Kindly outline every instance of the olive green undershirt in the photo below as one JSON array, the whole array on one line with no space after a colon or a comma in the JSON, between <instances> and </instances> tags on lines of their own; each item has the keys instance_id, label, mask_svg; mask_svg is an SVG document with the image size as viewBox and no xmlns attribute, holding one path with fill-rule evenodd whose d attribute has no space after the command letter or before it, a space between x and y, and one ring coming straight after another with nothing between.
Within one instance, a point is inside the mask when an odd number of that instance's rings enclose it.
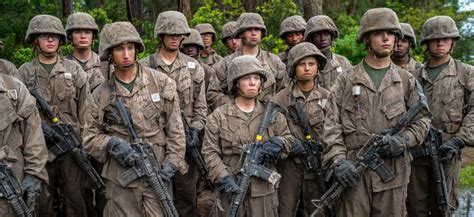
<instances>
[{"instance_id":1,"label":"olive green undershirt","mask_svg":"<svg viewBox=\"0 0 474 217\"><path fill-rule=\"evenodd\" d=\"M174 60L171 64L167 65L170 71L171 71L175 62Z\"/></svg>"},{"instance_id":2,"label":"olive green undershirt","mask_svg":"<svg viewBox=\"0 0 474 217\"><path fill-rule=\"evenodd\" d=\"M366 63L364 59L363 64L364 68L367 73L371 79L374 85L375 89L378 89L384 77L388 70L389 70L390 66L386 67L387 68L375 69L373 68Z\"/></svg>"},{"instance_id":3,"label":"olive green undershirt","mask_svg":"<svg viewBox=\"0 0 474 217\"><path fill-rule=\"evenodd\" d=\"M81 61L76 59L77 61L80 65L83 70L84 70L88 62L88 60L84 62Z\"/></svg>"},{"instance_id":4,"label":"olive green undershirt","mask_svg":"<svg viewBox=\"0 0 474 217\"><path fill-rule=\"evenodd\" d=\"M426 66L426 70L428 74L429 79L433 81L434 80L436 79L443 69L447 66L449 62L433 67Z\"/></svg>"},{"instance_id":5,"label":"olive green undershirt","mask_svg":"<svg viewBox=\"0 0 474 217\"><path fill-rule=\"evenodd\" d=\"M313 90L306 91L302 91L301 89L301 91L305 97L305 98L309 98L308 97L312 91Z\"/></svg>"},{"instance_id":6,"label":"olive green undershirt","mask_svg":"<svg viewBox=\"0 0 474 217\"><path fill-rule=\"evenodd\" d=\"M52 70L56 64L57 63L49 64L45 64L40 62L40 63L47 73L50 74Z\"/></svg>"},{"instance_id":7,"label":"olive green undershirt","mask_svg":"<svg viewBox=\"0 0 474 217\"><path fill-rule=\"evenodd\" d=\"M131 93L133 89L136 79L139 76L136 76L130 83L126 83L118 79L116 79L117 82L125 88Z\"/></svg>"}]
</instances>

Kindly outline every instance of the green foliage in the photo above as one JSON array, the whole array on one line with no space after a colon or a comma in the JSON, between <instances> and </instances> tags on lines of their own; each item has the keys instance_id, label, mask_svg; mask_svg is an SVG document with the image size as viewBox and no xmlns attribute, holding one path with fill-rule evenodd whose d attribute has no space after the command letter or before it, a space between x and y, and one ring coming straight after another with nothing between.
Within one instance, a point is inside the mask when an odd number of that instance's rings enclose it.
<instances>
[{"instance_id":1,"label":"green foliage","mask_svg":"<svg viewBox=\"0 0 474 217\"><path fill-rule=\"evenodd\" d=\"M460 183L462 188L474 189L474 165L469 165L461 169L460 176Z\"/></svg>"},{"instance_id":2,"label":"green foliage","mask_svg":"<svg viewBox=\"0 0 474 217\"><path fill-rule=\"evenodd\" d=\"M15 49L13 52L12 58L10 59L17 67L24 63L25 63L32 60L34 56L33 55L33 49L30 47L20 47L22 48Z\"/></svg>"},{"instance_id":3,"label":"green foliage","mask_svg":"<svg viewBox=\"0 0 474 217\"><path fill-rule=\"evenodd\" d=\"M220 35L222 27L224 24L237 18L241 13L245 12L239 0L226 0L219 6L213 1L207 0L203 6L199 7L195 14L190 22L190 26L193 27L201 23L208 23L212 24L217 34L216 40L212 46L220 55L224 56L227 54L227 50L225 46L220 39Z\"/></svg>"},{"instance_id":4,"label":"green foliage","mask_svg":"<svg viewBox=\"0 0 474 217\"><path fill-rule=\"evenodd\" d=\"M364 45L361 43L356 43L357 31L358 28L353 30L349 33L344 35L338 39L336 41L332 50L336 53L344 56L348 58L350 61L352 65L358 64L363 58L363 57L367 55L367 52Z\"/></svg>"}]
</instances>

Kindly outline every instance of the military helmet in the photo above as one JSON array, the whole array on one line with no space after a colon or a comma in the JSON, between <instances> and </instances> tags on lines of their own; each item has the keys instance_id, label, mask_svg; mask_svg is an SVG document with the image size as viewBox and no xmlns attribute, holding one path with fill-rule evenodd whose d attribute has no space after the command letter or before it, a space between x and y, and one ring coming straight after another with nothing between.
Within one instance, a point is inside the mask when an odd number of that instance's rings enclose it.
<instances>
[{"instance_id":1,"label":"military helmet","mask_svg":"<svg viewBox=\"0 0 474 217\"><path fill-rule=\"evenodd\" d=\"M98 26L92 16L86 13L81 12L77 12L77 13L72 14L68 17L66 25L66 32L68 36L75 30L82 29L88 29L93 31L96 36L98 32L99 31Z\"/></svg>"},{"instance_id":2,"label":"military helmet","mask_svg":"<svg viewBox=\"0 0 474 217\"><path fill-rule=\"evenodd\" d=\"M185 35L187 36L191 33L186 18L181 12L175 11L167 11L160 13L157 18L155 27L154 31L155 33L155 37L158 37L163 34L176 35Z\"/></svg>"},{"instance_id":3,"label":"military helmet","mask_svg":"<svg viewBox=\"0 0 474 217\"><path fill-rule=\"evenodd\" d=\"M434 39L449 38L454 38L454 40L460 40L460 34L455 22L451 17L447 16L435 16L430 18L424 23L422 27L421 38L421 44L423 44L430 40Z\"/></svg>"},{"instance_id":4,"label":"military helmet","mask_svg":"<svg viewBox=\"0 0 474 217\"><path fill-rule=\"evenodd\" d=\"M288 54L288 70L289 76L290 78L294 77L295 73L295 69L299 62L303 59L311 56L316 58L318 62L318 68L320 69L324 69L324 68L327 63L327 59L322 53L313 43L307 42L303 42L296 45L292 48L290 50Z\"/></svg>"},{"instance_id":5,"label":"military helmet","mask_svg":"<svg viewBox=\"0 0 474 217\"><path fill-rule=\"evenodd\" d=\"M103 28L100 34L99 54L101 61L105 61L109 58L110 50L114 47L120 45L127 42L135 43L137 51L137 53L143 52L145 48L142 40L139 34L133 25L129 22L116 22L111 24L106 24Z\"/></svg>"},{"instance_id":6,"label":"military helmet","mask_svg":"<svg viewBox=\"0 0 474 217\"><path fill-rule=\"evenodd\" d=\"M213 27L210 23L203 23L195 26L195 28L202 36L202 34L211 33L213 35L212 38L214 42L216 39L216 33Z\"/></svg>"},{"instance_id":7,"label":"military helmet","mask_svg":"<svg viewBox=\"0 0 474 217\"><path fill-rule=\"evenodd\" d=\"M221 39L224 44L229 37L233 37L234 34L237 29L237 22L233 21L231 21L223 25L221 35Z\"/></svg>"},{"instance_id":8,"label":"military helmet","mask_svg":"<svg viewBox=\"0 0 474 217\"><path fill-rule=\"evenodd\" d=\"M403 38L403 35L397 15L392 9L386 8L373 8L375 9L370 9L365 12L361 19L360 24L360 28L357 37L357 42L361 43L365 34L375 31L384 30L394 31L393 32L398 35L398 38Z\"/></svg>"},{"instance_id":9,"label":"military helmet","mask_svg":"<svg viewBox=\"0 0 474 217\"><path fill-rule=\"evenodd\" d=\"M294 16L287 17L287 18L283 20L280 26L280 32L278 36L284 40L286 35L287 34L293 32L305 32L306 22L303 17L302 17L298 15L294 15Z\"/></svg>"},{"instance_id":10,"label":"military helmet","mask_svg":"<svg viewBox=\"0 0 474 217\"><path fill-rule=\"evenodd\" d=\"M200 49L204 49L204 44L200 34L197 29L190 29L191 31L190 35L184 38L182 45L196 45L200 47Z\"/></svg>"},{"instance_id":11,"label":"military helmet","mask_svg":"<svg viewBox=\"0 0 474 217\"><path fill-rule=\"evenodd\" d=\"M305 41L310 41L313 34L317 32L324 31L329 31L332 35L334 40L335 39L339 37L339 33L338 29L335 24L331 18L325 15L319 15L313 17L309 19L307 24L305 33L304 38Z\"/></svg>"},{"instance_id":12,"label":"military helmet","mask_svg":"<svg viewBox=\"0 0 474 217\"><path fill-rule=\"evenodd\" d=\"M238 36L245 31L250 28L258 28L262 30L262 38L265 37L266 33L266 28L264 22L262 18L259 14L255 13L242 13L237 20L237 29L233 35Z\"/></svg>"},{"instance_id":13,"label":"military helmet","mask_svg":"<svg viewBox=\"0 0 474 217\"><path fill-rule=\"evenodd\" d=\"M233 59L229 65L228 69L227 78L228 91L231 92L234 87L234 84L237 79L241 77L246 75L255 73L259 74L263 81L262 83L267 80L266 79L266 72L260 62L256 57L249 55L243 55L237 57Z\"/></svg>"},{"instance_id":14,"label":"military helmet","mask_svg":"<svg viewBox=\"0 0 474 217\"><path fill-rule=\"evenodd\" d=\"M25 43L30 44L32 44L35 39L36 35L42 34L45 33L56 34L60 36L61 43L65 43L66 41L66 33L64 28L59 18L50 15L46 15L45 14L41 15L37 15L35 16L30 20L25 39Z\"/></svg>"},{"instance_id":15,"label":"military helmet","mask_svg":"<svg viewBox=\"0 0 474 217\"><path fill-rule=\"evenodd\" d=\"M411 47L414 48L416 47L416 36L413 29L411 25L407 23L400 23L401 29L404 36L404 37L408 38L411 42Z\"/></svg>"}]
</instances>

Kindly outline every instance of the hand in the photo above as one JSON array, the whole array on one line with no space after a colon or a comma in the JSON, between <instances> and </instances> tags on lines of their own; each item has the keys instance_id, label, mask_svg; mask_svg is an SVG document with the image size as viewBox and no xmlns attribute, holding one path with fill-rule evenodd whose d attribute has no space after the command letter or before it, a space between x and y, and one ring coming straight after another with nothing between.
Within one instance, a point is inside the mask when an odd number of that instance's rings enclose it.
<instances>
[{"instance_id":1,"label":"hand","mask_svg":"<svg viewBox=\"0 0 474 217\"><path fill-rule=\"evenodd\" d=\"M138 153L130 146L132 145L128 143L124 140L120 138L113 136L109 139L109 140L107 144L108 153L114 157L122 167L132 167L138 164L139 159L140 157Z\"/></svg>"},{"instance_id":2,"label":"hand","mask_svg":"<svg viewBox=\"0 0 474 217\"><path fill-rule=\"evenodd\" d=\"M282 149L284 145L282 140L278 137L270 137L268 141L266 141L263 145L262 152L264 155L264 157L265 161L273 163L274 162L278 159Z\"/></svg>"},{"instance_id":3,"label":"hand","mask_svg":"<svg viewBox=\"0 0 474 217\"><path fill-rule=\"evenodd\" d=\"M37 196L40 194L42 181L35 176L31 175L26 175L26 176L23 180L22 185L23 191L24 189L24 194L26 194L26 205L31 208L33 208L36 201Z\"/></svg>"},{"instance_id":4,"label":"hand","mask_svg":"<svg viewBox=\"0 0 474 217\"><path fill-rule=\"evenodd\" d=\"M439 160L444 161L451 160L458 154L459 150L459 149L464 147L464 142L460 139L458 137L454 137L444 143L439 147L439 150L441 154L441 159Z\"/></svg>"},{"instance_id":5,"label":"hand","mask_svg":"<svg viewBox=\"0 0 474 217\"><path fill-rule=\"evenodd\" d=\"M359 172L357 170L351 161L344 159L342 159L335 162L335 170L334 168L335 175L338 181L345 187L355 187L360 176Z\"/></svg>"},{"instance_id":6,"label":"hand","mask_svg":"<svg viewBox=\"0 0 474 217\"><path fill-rule=\"evenodd\" d=\"M200 142L199 138L200 132L200 130L195 128L191 128L193 127L189 128L189 132L190 136L189 146L192 148L194 148L198 146L199 146Z\"/></svg>"},{"instance_id":7,"label":"hand","mask_svg":"<svg viewBox=\"0 0 474 217\"><path fill-rule=\"evenodd\" d=\"M240 188L236 183L233 178L229 175L226 175L218 180L216 184L220 191L222 191L229 195L228 196L229 201L230 201L233 194L235 194L239 193L241 189Z\"/></svg>"},{"instance_id":8,"label":"hand","mask_svg":"<svg viewBox=\"0 0 474 217\"><path fill-rule=\"evenodd\" d=\"M299 157L306 156L307 154L306 150L304 148L301 141L299 140L295 140L292 145L290 152L291 155L295 157Z\"/></svg>"},{"instance_id":9,"label":"hand","mask_svg":"<svg viewBox=\"0 0 474 217\"><path fill-rule=\"evenodd\" d=\"M381 157L386 158L391 158L399 156L404 152L406 148L406 144L410 143L409 142L409 137L403 134L399 134L394 136L387 135L383 136L381 143L382 143L380 148L378 151Z\"/></svg>"},{"instance_id":10,"label":"hand","mask_svg":"<svg viewBox=\"0 0 474 217\"><path fill-rule=\"evenodd\" d=\"M167 160L165 160L159 173L159 175L163 181L166 185L167 186L169 186L171 182L172 177L174 176L177 171L177 167L174 164Z\"/></svg>"}]
</instances>

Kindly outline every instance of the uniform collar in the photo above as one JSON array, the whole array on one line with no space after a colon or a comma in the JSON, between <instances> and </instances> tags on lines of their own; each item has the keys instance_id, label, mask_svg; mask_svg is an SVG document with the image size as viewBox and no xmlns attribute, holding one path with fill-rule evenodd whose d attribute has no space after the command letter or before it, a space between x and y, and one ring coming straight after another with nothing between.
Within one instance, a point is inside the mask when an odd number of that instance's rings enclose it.
<instances>
[{"instance_id":1,"label":"uniform collar","mask_svg":"<svg viewBox=\"0 0 474 217\"><path fill-rule=\"evenodd\" d=\"M36 57L32 62L35 71L35 75L39 77L51 77L57 75L55 74L65 73L66 71L64 64L65 59L63 56L59 55L58 56L57 61L55 64L55 65L50 74L48 74L44 68L42 66L39 60L39 57Z\"/></svg>"},{"instance_id":2,"label":"uniform collar","mask_svg":"<svg viewBox=\"0 0 474 217\"><path fill-rule=\"evenodd\" d=\"M229 117L232 117L244 120L248 120L248 116L246 116L246 114L238 108L236 104L234 99L232 99L229 107L227 113ZM256 106L249 121L251 121L260 115L264 110L265 109L263 104L258 100L256 100Z\"/></svg>"},{"instance_id":3,"label":"uniform collar","mask_svg":"<svg viewBox=\"0 0 474 217\"><path fill-rule=\"evenodd\" d=\"M293 82L291 92L292 97L293 97L297 99L299 98L304 99L305 102L316 100L322 98L322 94L319 88L321 88L317 83L317 81L315 85L316 85L311 91L307 98L305 97L303 93L298 87L296 83L297 82Z\"/></svg>"},{"instance_id":4,"label":"uniform collar","mask_svg":"<svg viewBox=\"0 0 474 217\"><path fill-rule=\"evenodd\" d=\"M151 79L147 72L146 74L145 68L143 65L138 62L136 62L138 68L137 75L136 79L135 80L134 86L131 93L130 93L122 86L116 81L115 80L115 84L117 88L117 95L122 96L132 96L142 89L143 88L150 84L152 77ZM112 67L111 71L114 72L114 70Z\"/></svg>"},{"instance_id":5,"label":"uniform collar","mask_svg":"<svg viewBox=\"0 0 474 217\"><path fill-rule=\"evenodd\" d=\"M359 64L354 67L355 78L353 82L354 85L358 85L360 84L370 89L375 92L376 90L373 85L372 79L369 76L365 71L362 60ZM379 87L380 92L381 92L385 89L390 86L394 83L400 82L402 81L399 74L398 75L398 71L399 67L392 63L391 63L389 67L390 67L386 73Z\"/></svg>"},{"instance_id":6,"label":"uniform collar","mask_svg":"<svg viewBox=\"0 0 474 217\"><path fill-rule=\"evenodd\" d=\"M163 46L159 46L156 51L155 56L155 60L157 65L161 67L162 69L163 70L169 74L183 67L187 67L188 62L185 55L178 50L178 53L176 58L174 62L173 63L172 69L170 70L167 64L166 65L160 57L160 50L162 47Z\"/></svg>"},{"instance_id":7,"label":"uniform collar","mask_svg":"<svg viewBox=\"0 0 474 217\"><path fill-rule=\"evenodd\" d=\"M441 79L445 77L454 76L456 76L456 72L454 59L451 58L453 57L450 57L448 63L448 64L440 73L435 79L434 81ZM425 64L422 68L421 72L421 76L423 80L429 81L430 83L434 82L430 80L427 72L426 69L428 66L428 64Z\"/></svg>"}]
</instances>

